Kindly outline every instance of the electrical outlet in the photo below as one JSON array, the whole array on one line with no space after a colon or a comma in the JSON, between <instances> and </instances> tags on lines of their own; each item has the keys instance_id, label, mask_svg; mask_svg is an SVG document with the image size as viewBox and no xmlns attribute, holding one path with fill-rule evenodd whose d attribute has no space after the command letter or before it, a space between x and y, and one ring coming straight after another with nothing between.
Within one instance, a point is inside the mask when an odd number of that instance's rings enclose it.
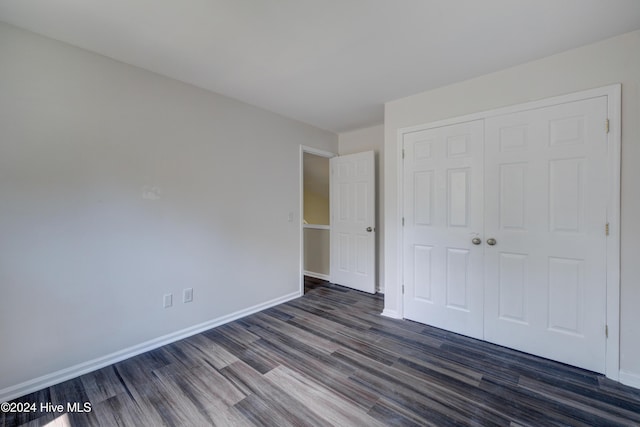
<instances>
[{"instance_id":1,"label":"electrical outlet","mask_svg":"<svg viewBox=\"0 0 640 427\"><path fill-rule=\"evenodd\" d=\"M163 306L164 308L168 308L172 307L173 302L172 301L172 294L165 294L163 298Z\"/></svg>"},{"instance_id":2,"label":"electrical outlet","mask_svg":"<svg viewBox=\"0 0 640 427\"><path fill-rule=\"evenodd\" d=\"M188 303L193 301L193 288L185 288L183 291L183 303Z\"/></svg>"}]
</instances>

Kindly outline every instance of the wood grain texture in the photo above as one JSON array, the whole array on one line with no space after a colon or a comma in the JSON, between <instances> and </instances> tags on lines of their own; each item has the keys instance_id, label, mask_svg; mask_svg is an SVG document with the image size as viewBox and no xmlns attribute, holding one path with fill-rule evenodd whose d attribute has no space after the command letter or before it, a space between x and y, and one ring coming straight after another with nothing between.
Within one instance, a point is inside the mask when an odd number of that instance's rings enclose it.
<instances>
[{"instance_id":1,"label":"wood grain texture","mask_svg":"<svg viewBox=\"0 0 640 427\"><path fill-rule=\"evenodd\" d=\"M601 375L412 322L381 317L383 297L354 291L314 279L308 279L306 296L17 399L21 402L47 403L91 402L91 413L54 414L39 411L28 414L0 413L0 426L43 426L53 422L61 426L252 426L437 426L460 425L487 426L623 426L640 425L640 391L608 380Z\"/></svg>"}]
</instances>

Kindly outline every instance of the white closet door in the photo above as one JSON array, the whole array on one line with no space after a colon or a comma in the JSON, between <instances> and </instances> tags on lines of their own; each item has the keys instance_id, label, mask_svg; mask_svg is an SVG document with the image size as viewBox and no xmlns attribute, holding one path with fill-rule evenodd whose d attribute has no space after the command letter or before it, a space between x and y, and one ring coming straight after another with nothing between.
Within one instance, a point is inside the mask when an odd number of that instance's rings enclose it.
<instances>
[{"instance_id":1,"label":"white closet door","mask_svg":"<svg viewBox=\"0 0 640 427\"><path fill-rule=\"evenodd\" d=\"M330 158L331 174L331 260L330 264L331 280L335 283L358 290L375 294L375 174L374 151L359 153Z\"/></svg>"},{"instance_id":2,"label":"white closet door","mask_svg":"<svg viewBox=\"0 0 640 427\"><path fill-rule=\"evenodd\" d=\"M424 323L473 337L483 338L483 264L482 246L473 244L472 239L482 233L483 221L483 161L483 121L473 121L464 123L410 133L404 135L404 267L404 317Z\"/></svg>"},{"instance_id":3,"label":"white closet door","mask_svg":"<svg viewBox=\"0 0 640 427\"><path fill-rule=\"evenodd\" d=\"M485 340L598 372L605 372L606 264L607 142L605 124L607 113L606 96L490 118L485 121L485 225L484 242L495 238L495 245L485 245Z\"/></svg>"}]
</instances>

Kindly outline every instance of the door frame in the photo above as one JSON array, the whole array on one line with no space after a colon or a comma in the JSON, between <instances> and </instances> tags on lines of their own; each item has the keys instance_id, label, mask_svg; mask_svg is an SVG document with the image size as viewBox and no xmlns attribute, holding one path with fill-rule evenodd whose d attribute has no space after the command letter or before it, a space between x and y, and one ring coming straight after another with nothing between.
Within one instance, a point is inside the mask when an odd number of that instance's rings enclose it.
<instances>
[{"instance_id":1,"label":"door frame","mask_svg":"<svg viewBox=\"0 0 640 427\"><path fill-rule=\"evenodd\" d=\"M299 219L299 275L300 279L299 286L299 295L304 296L304 278L305 274L304 263L304 225L303 221L304 217L304 155L305 153L327 158L329 159L339 155L335 153L306 146L301 144L299 150ZM331 281L331 277L329 273L329 281ZM330 199L328 203L332 203Z\"/></svg>"},{"instance_id":2,"label":"door frame","mask_svg":"<svg viewBox=\"0 0 640 427\"><path fill-rule=\"evenodd\" d=\"M620 375L620 211L621 119L621 83L543 99L475 113L415 126L401 128L397 130L396 148L397 170L397 222L395 226L398 238L396 258L397 271L395 296L398 302L396 311L384 309L383 316L404 318L404 297L403 293L404 273L404 232L402 223L404 200L405 195L403 186L404 168L402 156L404 134L429 129L501 115L593 98L607 96L607 104L609 132L607 133L608 155L608 178L609 198L607 202L607 220L609 227L606 250L606 325L608 334L606 341L605 376L618 382Z\"/></svg>"}]
</instances>

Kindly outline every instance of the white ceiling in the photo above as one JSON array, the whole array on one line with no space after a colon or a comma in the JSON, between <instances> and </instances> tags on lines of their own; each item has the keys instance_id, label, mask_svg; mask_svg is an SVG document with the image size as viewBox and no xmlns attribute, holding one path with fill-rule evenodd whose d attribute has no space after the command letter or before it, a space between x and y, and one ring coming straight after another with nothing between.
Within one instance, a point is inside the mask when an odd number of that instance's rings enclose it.
<instances>
[{"instance_id":1,"label":"white ceiling","mask_svg":"<svg viewBox=\"0 0 640 427\"><path fill-rule=\"evenodd\" d=\"M334 132L341 132L382 123L384 102L495 71L640 28L640 0L0 0L0 20L107 56L170 77L231 97Z\"/></svg>"}]
</instances>

